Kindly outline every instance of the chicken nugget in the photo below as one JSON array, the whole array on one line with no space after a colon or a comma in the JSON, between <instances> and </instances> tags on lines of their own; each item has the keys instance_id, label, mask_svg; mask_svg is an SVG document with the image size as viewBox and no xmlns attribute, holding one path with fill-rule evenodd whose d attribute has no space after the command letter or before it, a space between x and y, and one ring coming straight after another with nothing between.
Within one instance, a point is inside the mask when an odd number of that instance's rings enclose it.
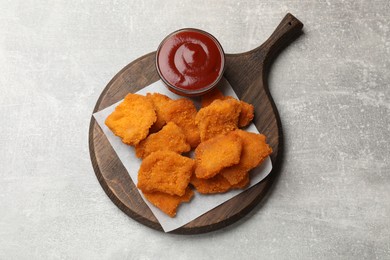
<instances>
[{"instance_id":1,"label":"chicken nugget","mask_svg":"<svg viewBox=\"0 0 390 260\"><path fill-rule=\"evenodd\" d=\"M211 178L207 179L203 179L197 178L194 174L191 178L190 182L195 188L199 193L206 194L223 193L228 191L232 189L243 189L245 188L249 185L250 181L249 174L250 173L246 172L243 177L243 179L239 182L233 185L229 183L229 181L225 179L222 175L218 174L215 176Z\"/></svg>"},{"instance_id":2,"label":"chicken nugget","mask_svg":"<svg viewBox=\"0 0 390 260\"><path fill-rule=\"evenodd\" d=\"M138 144L141 140L145 139L149 133L149 130L156 120L156 114L152 103L149 99L144 96L136 94L128 94L125 98L106 119L105 123L110 129L113 133L121 138L123 142L130 145L134 145Z\"/></svg>"},{"instance_id":3,"label":"chicken nugget","mask_svg":"<svg viewBox=\"0 0 390 260\"><path fill-rule=\"evenodd\" d=\"M238 127L242 128L250 124L254 117L254 106L244 101L240 101L241 107L241 111L239 116Z\"/></svg>"},{"instance_id":4,"label":"chicken nugget","mask_svg":"<svg viewBox=\"0 0 390 260\"><path fill-rule=\"evenodd\" d=\"M212 177L218 174L221 170L225 168L239 163L242 149L242 141L240 137L236 135L230 133L226 135L221 135L213 138L201 143L195 150L195 156L196 166L195 171L196 177L201 178L207 179Z\"/></svg>"},{"instance_id":5,"label":"chicken nugget","mask_svg":"<svg viewBox=\"0 0 390 260\"><path fill-rule=\"evenodd\" d=\"M242 128L243 127L247 126L253 120L254 116L254 106L244 101L240 101L241 105L241 111L239 116L238 127ZM217 88L216 88L202 96L201 101L201 108L206 107L212 103L213 101L218 100L234 99L233 97L229 96L224 96L222 92Z\"/></svg>"},{"instance_id":6,"label":"chicken nugget","mask_svg":"<svg viewBox=\"0 0 390 260\"><path fill-rule=\"evenodd\" d=\"M184 195L182 196L172 195L161 192L152 192L154 193L143 192L144 196L154 205L160 209L162 211L171 217L173 217L176 215L177 209L180 204L184 202L189 202L192 198L194 194L193 190L191 188L187 187L187 188Z\"/></svg>"},{"instance_id":7,"label":"chicken nugget","mask_svg":"<svg viewBox=\"0 0 390 260\"><path fill-rule=\"evenodd\" d=\"M193 175L190 182L195 188L198 192L204 194L223 193L231 189L232 186L230 184L223 176L219 175L217 175L211 178L207 179L202 179L198 178L194 175Z\"/></svg>"},{"instance_id":8,"label":"chicken nugget","mask_svg":"<svg viewBox=\"0 0 390 260\"><path fill-rule=\"evenodd\" d=\"M181 153L190 151L191 149L190 145L186 142L186 137L183 132L182 129L172 122L167 123L158 133L150 134L147 138L143 140L137 145L135 147L136 156L140 158L144 158L153 152L161 150L168 150L173 151L180 154Z\"/></svg>"},{"instance_id":9,"label":"chicken nugget","mask_svg":"<svg viewBox=\"0 0 390 260\"><path fill-rule=\"evenodd\" d=\"M195 166L195 161L187 157L182 156L172 151L157 151L147 156L142 162L138 174L138 182L137 187L144 192L161 192L173 195L183 196L188 185Z\"/></svg>"},{"instance_id":10,"label":"chicken nugget","mask_svg":"<svg viewBox=\"0 0 390 260\"><path fill-rule=\"evenodd\" d=\"M243 189L247 187L249 185L250 181L249 173L247 172L242 180L236 184L231 186L232 189Z\"/></svg>"},{"instance_id":11,"label":"chicken nugget","mask_svg":"<svg viewBox=\"0 0 390 260\"><path fill-rule=\"evenodd\" d=\"M195 119L197 112L196 108L192 101L185 98L180 99L171 101L165 110L165 114L167 122L173 122L183 129L183 131L186 136L187 142L190 144L191 148L195 148L200 142L199 130L195 123Z\"/></svg>"},{"instance_id":12,"label":"chicken nugget","mask_svg":"<svg viewBox=\"0 0 390 260\"><path fill-rule=\"evenodd\" d=\"M242 130L237 130L231 133L232 135L236 135L241 138L242 142L242 149L240 161L239 163L230 167L224 169L219 173L223 176L233 185L236 184L242 180L245 172L247 172L256 167L264 161L266 157L272 153L272 148L266 143L266 139L265 135L253 133Z\"/></svg>"},{"instance_id":13,"label":"chicken nugget","mask_svg":"<svg viewBox=\"0 0 390 260\"><path fill-rule=\"evenodd\" d=\"M233 165L235 166L228 167L224 169L221 170L220 175L222 175L231 185L235 185L245 179L245 178L248 174L248 170L238 167L233 167L238 165ZM244 145L243 147L243 151L245 149Z\"/></svg>"},{"instance_id":14,"label":"chicken nugget","mask_svg":"<svg viewBox=\"0 0 390 260\"><path fill-rule=\"evenodd\" d=\"M152 100L156 114L157 118L155 123L153 125L150 130L150 132L158 132L166 123L166 119L164 114L165 110L165 108L172 99L165 95L158 93L148 93L147 92L146 97Z\"/></svg>"},{"instance_id":15,"label":"chicken nugget","mask_svg":"<svg viewBox=\"0 0 390 260\"><path fill-rule=\"evenodd\" d=\"M227 134L228 132L236 130L238 127L238 121L241 110L241 105L239 101L232 98L233 99L219 100L215 100L208 106L199 110L195 122L199 128L201 141L203 142L218 135L223 134Z\"/></svg>"}]
</instances>

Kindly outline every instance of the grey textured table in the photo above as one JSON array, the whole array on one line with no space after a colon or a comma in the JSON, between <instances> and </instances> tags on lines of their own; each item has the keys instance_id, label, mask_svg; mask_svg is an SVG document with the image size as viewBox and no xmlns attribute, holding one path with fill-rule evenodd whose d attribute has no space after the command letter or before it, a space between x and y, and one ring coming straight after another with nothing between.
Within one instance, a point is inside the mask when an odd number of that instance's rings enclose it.
<instances>
[{"instance_id":1,"label":"grey textured table","mask_svg":"<svg viewBox=\"0 0 390 260\"><path fill-rule=\"evenodd\" d=\"M238 259L310 259L390 259L390 72L390 1L244 1L116 1L109 3L89 1L7 1L0 0L0 130L0 259ZM140 56L155 50L163 37L174 30L184 27L197 27L216 35L228 54L246 51L262 44L288 11L305 23L304 34L284 51L272 66L269 84L282 120L285 140L285 155L280 176L266 199L247 216L236 224L212 233L190 236L164 234L146 227L126 216L109 200L97 181L90 162L88 146L88 127L93 107L105 85L124 66Z\"/></svg>"}]
</instances>

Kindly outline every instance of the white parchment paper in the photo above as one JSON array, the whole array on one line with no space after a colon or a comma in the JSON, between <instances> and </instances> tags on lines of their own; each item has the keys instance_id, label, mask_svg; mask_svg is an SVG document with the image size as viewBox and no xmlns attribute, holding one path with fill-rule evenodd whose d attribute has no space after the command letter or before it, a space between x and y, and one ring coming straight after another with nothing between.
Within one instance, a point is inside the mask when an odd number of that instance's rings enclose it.
<instances>
[{"instance_id":1,"label":"white parchment paper","mask_svg":"<svg viewBox=\"0 0 390 260\"><path fill-rule=\"evenodd\" d=\"M196 192L192 199L189 203L184 203L179 206L177 214L174 218L169 217L153 205L140 193L145 202L150 208L153 213L158 220L165 232L174 230L188 223L207 212L237 195L244 190L235 190L221 194L203 195ZM120 138L114 135L104 123L108 115L112 113L116 107L121 101L118 102L94 114L93 115L101 128L135 184L138 182L138 170L141 164L141 160L135 156L134 148L123 143ZM269 157L258 167L250 172L251 182L249 188L263 180L272 170L272 164ZM137 92L139 94L153 93L157 92L168 96L173 99L183 98L171 92L164 86L162 81L158 81ZM230 85L224 78L219 87L224 94L238 98ZM245 130L251 132L258 133L258 130L253 123ZM192 99L198 107L199 105L199 99Z\"/></svg>"}]
</instances>

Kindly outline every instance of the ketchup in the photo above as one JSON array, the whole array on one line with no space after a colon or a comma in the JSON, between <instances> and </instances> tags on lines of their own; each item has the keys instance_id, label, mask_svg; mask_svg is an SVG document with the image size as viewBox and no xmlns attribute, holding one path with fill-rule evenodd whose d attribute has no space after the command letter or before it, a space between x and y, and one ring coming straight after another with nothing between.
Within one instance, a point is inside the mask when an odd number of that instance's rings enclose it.
<instances>
[{"instance_id":1,"label":"ketchup","mask_svg":"<svg viewBox=\"0 0 390 260\"><path fill-rule=\"evenodd\" d=\"M204 93L213 88L222 76L224 68L225 58L223 50L218 41L211 35L206 32L196 29L183 29L173 33L166 37L160 45L157 51L156 60L157 70L160 76L165 83L173 92L184 95L199 95Z\"/></svg>"}]
</instances>

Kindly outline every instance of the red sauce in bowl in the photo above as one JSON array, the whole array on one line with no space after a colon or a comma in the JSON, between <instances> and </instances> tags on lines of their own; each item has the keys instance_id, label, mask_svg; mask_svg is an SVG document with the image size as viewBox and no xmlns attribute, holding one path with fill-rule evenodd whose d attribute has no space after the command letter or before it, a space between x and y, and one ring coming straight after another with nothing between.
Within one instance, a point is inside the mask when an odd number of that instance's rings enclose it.
<instances>
[{"instance_id":1,"label":"red sauce in bowl","mask_svg":"<svg viewBox=\"0 0 390 260\"><path fill-rule=\"evenodd\" d=\"M194 96L204 94L213 88L222 77L225 63L224 51L218 41L213 36L206 32L196 29L182 29L171 34L166 37L159 46L156 56L156 64L157 70L161 78L170 90L178 94L188 96Z\"/></svg>"}]
</instances>

